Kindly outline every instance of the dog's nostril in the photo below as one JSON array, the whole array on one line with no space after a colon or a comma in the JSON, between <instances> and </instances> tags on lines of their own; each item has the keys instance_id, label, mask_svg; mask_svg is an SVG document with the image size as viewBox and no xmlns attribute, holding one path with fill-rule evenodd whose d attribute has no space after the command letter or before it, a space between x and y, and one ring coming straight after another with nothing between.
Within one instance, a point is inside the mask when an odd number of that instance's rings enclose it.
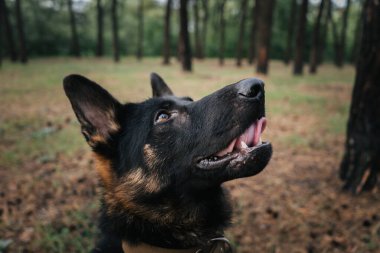
<instances>
[{"instance_id":1,"label":"dog's nostril","mask_svg":"<svg viewBox=\"0 0 380 253\"><path fill-rule=\"evenodd\" d=\"M262 88L260 84L257 84L253 85L247 95L247 97L255 98L256 97L260 96L262 91Z\"/></svg>"},{"instance_id":2,"label":"dog's nostril","mask_svg":"<svg viewBox=\"0 0 380 253\"><path fill-rule=\"evenodd\" d=\"M236 85L238 90L238 94L241 96L252 99L261 98L264 96L264 82L259 79L253 78L249 78L251 79L246 79L241 81Z\"/></svg>"}]
</instances>

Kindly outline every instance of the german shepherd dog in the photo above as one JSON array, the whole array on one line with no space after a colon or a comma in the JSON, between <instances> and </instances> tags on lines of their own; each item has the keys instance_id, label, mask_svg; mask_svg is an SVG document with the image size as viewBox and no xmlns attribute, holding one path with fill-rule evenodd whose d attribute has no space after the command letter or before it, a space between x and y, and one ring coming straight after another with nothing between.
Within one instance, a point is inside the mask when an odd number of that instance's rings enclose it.
<instances>
[{"instance_id":1,"label":"german shepherd dog","mask_svg":"<svg viewBox=\"0 0 380 253\"><path fill-rule=\"evenodd\" d=\"M187 97L177 97L159 75L152 73L150 78L154 97L140 103L120 103L109 93L99 85L80 75L69 75L64 80L64 90L80 123L82 133L93 152L103 191L99 225L101 232L101 237L92 252L111 253L128 252L210 252L205 248L218 238L223 237L223 231L229 225L232 211L229 196L220 184L230 180L252 176L262 171L272 156L272 147L270 143L261 141L261 134L266 125L264 99L264 83L258 79L245 79L225 87L197 101Z\"/></svg>"}]
</instances>

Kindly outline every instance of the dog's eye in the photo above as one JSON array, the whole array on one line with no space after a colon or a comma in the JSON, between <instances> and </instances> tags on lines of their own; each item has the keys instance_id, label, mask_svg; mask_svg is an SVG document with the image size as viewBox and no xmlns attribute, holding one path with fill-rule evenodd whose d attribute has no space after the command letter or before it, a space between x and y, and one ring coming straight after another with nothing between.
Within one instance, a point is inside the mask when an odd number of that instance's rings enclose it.
<instances>
[{"instance_id":1,"label":"dog's eye","mask_svg":"<svg viewBox=\"0 0 380 253\"><path fill-rule=\"evenodd\" d=\"M165 122L170 119L171 115L169 112L162 111L164 112L159 112L156 117L155 122L156 123L161 123Z\"/></svg>"}]
</instances>

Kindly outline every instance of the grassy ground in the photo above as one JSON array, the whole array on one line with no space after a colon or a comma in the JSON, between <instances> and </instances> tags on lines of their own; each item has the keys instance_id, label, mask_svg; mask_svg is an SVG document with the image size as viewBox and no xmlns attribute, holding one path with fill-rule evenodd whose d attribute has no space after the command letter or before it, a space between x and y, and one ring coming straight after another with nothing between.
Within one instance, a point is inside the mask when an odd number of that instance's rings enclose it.
<instances>
[{"instance_id":1,"label":"grassy ground","mask_svg":"<svg viewBox=\"0 0 380 253\"><path fill-rule=\"evenodd\" d=\"M62 88L62 78L69 73L80 73L102 84L121 101L140 101L150 96L149 73L155 71L164 77L178 95L189 95L197 99L223 86L247 77L256 76L252 66L236 68L233 61L227 61L224 67L219 67L216 60L196 61L193 75L181 72L177 64L167 67L162 66L159 59L145 59L140 64L133 59L125 59L117 66L109 60L89 59L52 58L34 60L27 66L5 64L0 72L0 253L8 247L11 252L59 252L87 252L92 246L96 233L96 219L98 204L98 187L92 159ZM280 62L272 61L270 77L262 77L266 83L268 128L263 136L274 144L274 156L270 165L264 172L253 178L239 180L226 184L232 194L235 208L234 223L227 233L239 252L380 252L380 218L378 212L380 205L380 197L374 193L364 194L358 198L342 193L337 175L344 139L344 135L354 74L354 69L349 66L339 70L329 65L322 66L316 76L307 75L300 77L291 76L291 67L286 67Z\"/></svg>"}]
</instances>

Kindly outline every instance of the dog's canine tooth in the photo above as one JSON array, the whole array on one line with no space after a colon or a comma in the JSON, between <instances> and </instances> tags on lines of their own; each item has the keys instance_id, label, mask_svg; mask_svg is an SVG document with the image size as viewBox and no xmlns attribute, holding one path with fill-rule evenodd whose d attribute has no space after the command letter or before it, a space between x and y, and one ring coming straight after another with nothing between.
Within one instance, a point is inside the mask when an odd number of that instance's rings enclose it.
<instances>
[{"instance_id":1,"label":"dog's canine tooth","mask_svg":"<svg viewBox=\"0 0 380 253\"><path fill-rule=\"evenodd\" d=\"M244 149L248 148L248 145L243 141L241 141L241 147Z\"/></svg>"}]
</instances>

